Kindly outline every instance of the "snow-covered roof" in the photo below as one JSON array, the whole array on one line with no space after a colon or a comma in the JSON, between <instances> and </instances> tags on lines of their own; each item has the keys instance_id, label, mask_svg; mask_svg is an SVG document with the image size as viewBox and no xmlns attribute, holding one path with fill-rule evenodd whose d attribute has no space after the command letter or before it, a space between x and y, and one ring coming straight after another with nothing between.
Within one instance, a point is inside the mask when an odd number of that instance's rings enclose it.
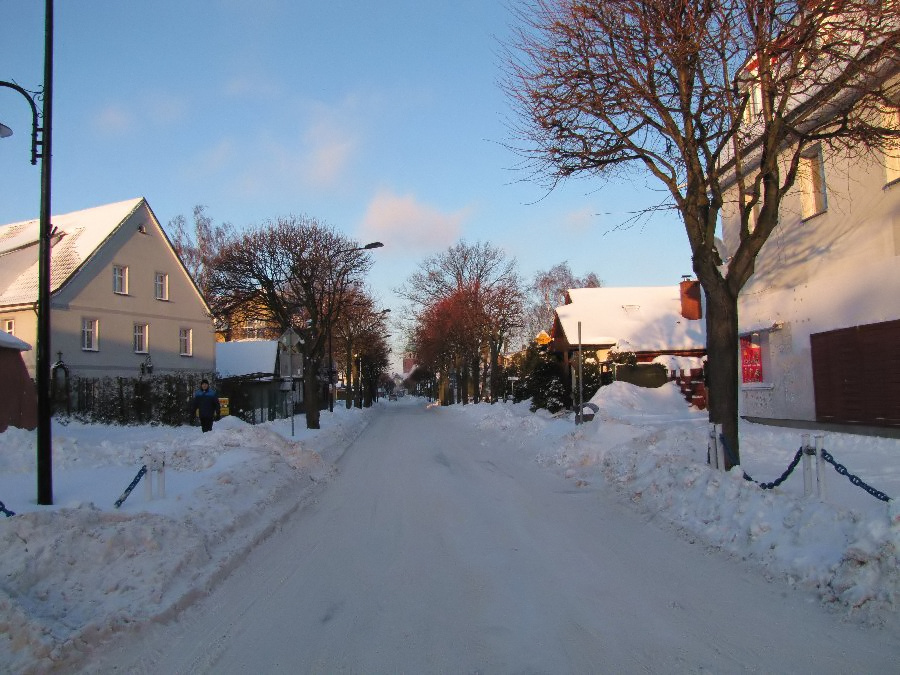
<instances>
[{"instance_id":1,"label":"snow-covered roof","mask_svg":"<svg viewBox=\"0 0 900 675\"><path fill-rule=\"evenodd\" d=\"M216 343L216 370L219 376L223 378L247 375L270 374L275 374L275 369L278 346L278 342L274 340L246 340Z\"/></svg>"},{"instance_id":2,"label":"snow-covered roof","mask_svg":"<svg viewBox=\"0 0 900 675\"><path fill-rule=\"evenodd\" d=\"M654 287L592 288L569 289L568 293L572 303L557 308L556 313L568 344L578 344L578 322L581 321L581 343L587 345L609 345L620 351L652 351L702 349L706 347L705 320L686 320L681 313L681 297L679 285Z\"/></svg>"},{"instance_id":3,"label":"snow-covered roof","mask_svg":"<svg viewBox=\"0 0 900 675\"><path fill-rule=\"evenodd\" d=\"M51 216L51 225L54 231L51 253L51 293L60 288L99 247L144 201L143 197L60 215ZM36 302L38 295L38 269L37 250L39 239L39 221L34 220L0 226L0 305L18 304ZM21 265L12 264L13 256L23 249L32 249L35 253L33 259ZM2 259L8 255L8 262Z\"/></svg>"},{"instance_id":4,"label":"snow-covered roof","mask_svg":"<svg viewBox=\"0 0 900 675\"><path fill-rule=\"evenodd\" d=\"M28 351L32 349L31 345L24 341L4 331L0 331L0 348L15 349L22 351Z\"/></svg>"}]
</instances>

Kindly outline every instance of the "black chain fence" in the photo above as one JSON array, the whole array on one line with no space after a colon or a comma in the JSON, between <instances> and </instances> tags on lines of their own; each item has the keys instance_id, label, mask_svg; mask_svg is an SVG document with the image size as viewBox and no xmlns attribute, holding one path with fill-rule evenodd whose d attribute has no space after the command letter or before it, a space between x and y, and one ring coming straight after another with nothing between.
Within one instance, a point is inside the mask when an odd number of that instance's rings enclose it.
<instances>
[{"instance_id":1,"label":"black chain fence","mask_svg":"<svg viewBox=\"0 0 900 675\"><path fill-rule=\"evenodd\" d=\"M822 453L822 458L834 467L838 474L846 476L853 485L861 488L874 497L885 502L893 501L885 493L870 486L857 476L848 472L846 467L836 461L833 456L823 448ZM800 447L795 454L787 468L780 477L773 481L768 483L756 481L744 471L744 479L757 484L763 489L772 489L782 484L791 474L799 463L804 453L812 456L816 456L816 449L812 447ZM725 439L724 435L720 434L719 439L732 467L736 464L735 458Z\"/></svg>"},{"instance_id":2,"label":"black chain fence","mask_svg":"<svg viewBox=\"0 0 900 675\"><path fill-rule=\"evenodd\" d=\"M0 513L3 513L6 517L10 517L16 515L13 511L9 510L1 500L0 503Z\"/></svg>"},{"instance_id":3,"label":"black chain fence","mask_svg":"<svg viewBox=\"0 0 900 675\"><path fill-rule=\"evenodd\" d=\"M115 502L115 507L119 508L124 502L142 478L148 471L147 465L143 465L135 477L119 498Z\"/></svg>"}]
</instances>

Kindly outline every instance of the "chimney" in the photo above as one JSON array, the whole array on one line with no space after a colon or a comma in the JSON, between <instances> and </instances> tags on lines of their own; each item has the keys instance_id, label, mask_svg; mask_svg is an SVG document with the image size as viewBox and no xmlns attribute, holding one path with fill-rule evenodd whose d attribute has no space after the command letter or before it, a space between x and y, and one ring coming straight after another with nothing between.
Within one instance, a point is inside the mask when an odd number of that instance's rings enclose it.
<instances>
[{"instance_id":1,"label":"chimney","mask_svg":"<svg viewBox=\"0 0 900 675\"><path fill-rule=\"evenodd\" d=\"M684 275L680 284L681 315L686 319L693 320L698 320L702 318L701 289L699 280L692 280L689 275Z\"/></svg>"}]
</instances>

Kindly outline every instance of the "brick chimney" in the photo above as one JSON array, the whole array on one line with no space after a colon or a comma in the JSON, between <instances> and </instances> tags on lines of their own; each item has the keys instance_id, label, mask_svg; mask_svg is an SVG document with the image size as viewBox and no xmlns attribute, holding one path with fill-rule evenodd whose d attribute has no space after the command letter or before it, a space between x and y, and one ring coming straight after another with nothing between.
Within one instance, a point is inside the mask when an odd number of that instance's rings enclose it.
<instances>
[{"instance_id":1,"label":"brick chimney","mask_svg":"<svg viewBox=\"0 0 900 675\"><path fill-rule=\"evenodd\" d=\"M699 280L692 280L689 276L685 275L680 283L681 314L685 319L694 320L702 319L701 288Z\"/></svg>"}]
</instances>

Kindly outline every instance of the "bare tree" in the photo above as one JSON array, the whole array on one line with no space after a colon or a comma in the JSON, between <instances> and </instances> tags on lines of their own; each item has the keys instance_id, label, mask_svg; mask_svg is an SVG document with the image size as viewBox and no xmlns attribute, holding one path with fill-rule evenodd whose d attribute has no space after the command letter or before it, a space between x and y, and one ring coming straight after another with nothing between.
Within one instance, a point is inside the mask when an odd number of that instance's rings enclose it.
<instances>
[{"instance_id":1,"label":"bare tree","mask_svg":"<svg viewBox=\"0 0 900 675\"><path fill-rule=\"evenodd\" d=\"M173 247L203 295L209 301L210 290L209 281L211 263L228 238L233 234L234 228L230 223L214 224L212 218L206 214L206 205L196 205L193 209L193 228L189 227L184 216L179 214L170 220L166 228L172 242Z\"/></svg>"},{"instance_id":2,"label":"bare tree","mask_svg":"<svg viewBox=\"0 0 900 675\"><path fill-rule=\"evenodd\" d=\"M533 168L552 184L579 173L617 179L633 169L651 175L663 186L682 219L691 248L693 268L706 293L709 364L710 421L720 423L738 464L738 294L754 271L756 256L778 223L780 202L796 181L802 157L814 144L853 155L892 144L900 132L885 122L884 111L897 109L896 79L900 57L900 0L673 0L536 0L522 15L523 26L516 46L510 50L507 89L520 111L523 152L534 161ZM727 198L734 199L741 214L740 242L726 263L716 244L716 225Z\"/></svg>"},{"instance_id":3,"label":"bare tree","mask_svg":"<svg viewBox=\"0 0 900 675\"><path fill-rule=\"evenodd\" d=\"M522 336L524 345L530 343L542 330L549 331L552 326L556 308L564 304L568 290L574 288L597 288L603 285L597 274L591 271L583 277L576 277L566 260L555 265L548 270L536 272L530 290L530 299L526 316L525 329Z\"/></svg>"},{"instance_id":4,"label":"bare tree","mask_svg":"<svg viewBox=\"0 0 900 675\"><path fill-rule=\"evenodd\" d=\"M373 369L380 371L388 365L387 359L390 352L387 342L386 314L391 310L378 310L374 299L361 285L349 288L345 298L344 308L333 327L333 337L338 350L337 358L341 363L345 374L346 390L346 408L352 407L354 398L360 408L364 402L363 392L368 389L362 384L364 379L371 383ZM356 391L351 390L355 383ZM377 372L373 378L377 381Z\"/></svg>"},{"instance_id":5,"label":"bare tree","mask_svg":"<svg viewBox=\"0 0 900 675\"><path fill-rule=\"evenodd\" d=\"M371 266L371 260L357 243L339 234L331 227L308 217L292 216L276 220L228 240L212 263L210 281L215 311L227 315L239 310L245 315L276 326L281 332L291 327L299 330L304 337L304 396L308 428L319 428L320 383L318 377L327 348L327 339L332 326L352 301L348 290L359 283Z\"/></svg>"},{"instance_id":6,"label":"bare tree","mask_svg":"<svg viewBox=\"0 0 900 675\"><path fill-rule=\"evenodd\" d=\"M419 329L427 316L431 325L435 325L433 314L436 308L443 308L465 323L465 340L458 340L458 348L467 345L468 352L465 357L459 356L456 364L465 383L480 371L479 366L483 347L488 354L492 385L491 397L496 397L500 349L514 329L521 325L524 300L521 281L516 270L516 262L507 258L504 252L488 243L469 244L461 242L425 260L397 292L415 306L412 334L412 342L417 342ZM481 395L475 387L475 399Z\"/></svg>"}]
</instances>

